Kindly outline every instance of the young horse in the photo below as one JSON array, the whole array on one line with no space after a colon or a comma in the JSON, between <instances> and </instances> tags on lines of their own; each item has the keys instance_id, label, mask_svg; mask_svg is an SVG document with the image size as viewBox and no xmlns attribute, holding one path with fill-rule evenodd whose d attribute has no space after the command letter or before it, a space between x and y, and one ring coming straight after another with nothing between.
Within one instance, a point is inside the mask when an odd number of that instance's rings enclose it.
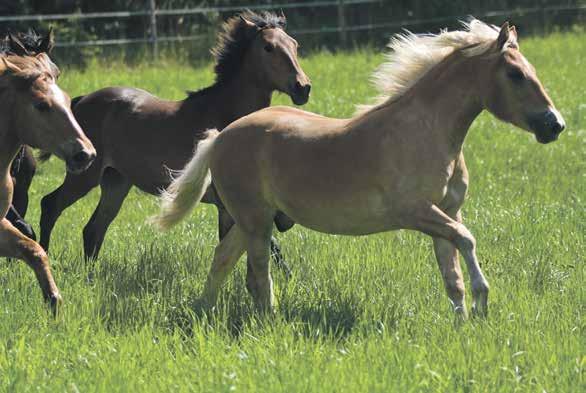
<instances>
[{"instance_id":1,"label":"young horse","mask_svg":"<svg viewBox=\"0 0 586 393\"><path fill-rule=\"evenodd\" d=\"M46 254L40 245L25 236L10 223L5 217L12 199L13 183L10 174L11 164L23 144L51 151L66 161L68 170L77 173L88 168L95 156L95 150L80 128L71 111L69 97L55 84L60 72L44 52L32 56L18 39L10 36L10 45L0 50L0 97L3 104L0 113L0 171L1 175L0 191L0 256L23 259L34 271L44 296L55 308L60 299L59 291L53 279Z\"/></svg>"},{"instance_id":2,"label":"young horse","mask_svg":"<svg viewBox=\"0 0 586 393\"><path fill-rule=\"evenodd\" d=\"M6 218L18 229L29 238L36 240L36 235L31 225L26 222L24 218L28 209L28 192L33 178L36 171L36 161L32 149L28 146L23 146L17 156L13 161L10 172L13 179L14 186L12 204L9 208ZM45 37L39 35L35 30L30 30L26 33L16 33L16 41L7 36L3 40L5 45L9 48L16 46L13 50L18 51L18 46L22 44L30 55L36 55L40 53L45 53L49 56L54 44L54 38L53 31L51 28Z\"/></svg>"},{"instance_id":3,"label":"young horse","mask_svg":"<svg viewBox=\"0 0 586 393\"><path fill-rule=\"evenodd\" d=\"M132 185L148 193L156 195L170 184L171 178L169 169L175 170L183 168L192 155L195 142L203 137L207 129L214 128L221 129L240 117L270 105L273 92L278 91L288 94L295 104L302 105L309 100L310 82L297 61L297 42L284 32L286 17L265 13L261 15L246 12L237 17L232 17L225 23L217 45L212 51L216 61L215 67L216 81L214 85L189 95L185 100L177 102L164 101L138 89L128 88L107 88L74 100L74 114L97 148L98 156L91 168L82 175L67 174L63 184L42 199L41 244L48 250L52 229L63 210L85 195L99 184L101 188L100 202L83 232L85 256L89 258L97 257L108 227L117 214ZM233 222L211 189L205 202L214 203L218 207L221 238Z\"/></svg>"},{"instance_id":4,"label":"young horse","mask_svg":"<svg viewBox=\"0 0 586 393\"><path fill-rule=\"evenodd\" d=\"M267 258L273 218L279 210L300 224L323 233L362 235L404 228L420 231L433 237L434 249L449 297L457 313L466 316L463 281L457 250L462 253L472 280L473 311L486 315L489 287L476 257L474 238L462 222L460 211L469 181L462 151L463 141L473 120L485 109L501 119L533 133L541 144L555 141L564 127L564 122L537 78L535 71L519 50L516 31L505 22L500 31L475 19L463 31L445 32L435 36L398 35L390 44L393 52L376 76L384 94L377 105L368 108L352 119L332 119L288 107L275 107L256 112L233 123L220 134L210 130L184 172L168 189L169 195L163 199L161 215L154 219L163 229L173 225L197 203L210 181L210 170L218 194L236 223L217 247L203 295L204 304L214 305L221 285L243 252L247 251L256 281L250 291L260 309L271 309L273 305L272 282Z\"/></svg>"}]
</instances>

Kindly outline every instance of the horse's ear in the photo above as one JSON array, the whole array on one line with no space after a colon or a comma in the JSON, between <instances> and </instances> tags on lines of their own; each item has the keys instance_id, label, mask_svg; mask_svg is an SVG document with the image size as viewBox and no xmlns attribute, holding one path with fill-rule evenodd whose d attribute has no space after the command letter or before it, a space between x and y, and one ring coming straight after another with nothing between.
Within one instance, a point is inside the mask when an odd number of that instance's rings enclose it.
<instances>
[{"instance_id":1,"label":"horse's ear","mask_svg":"<svg viewBox=\"0 0 586 393\"><path fill-rule=\"evenodd\" d=\"M54 31L52 26L51 26L46 36L42 38L38 48L39 52L43 52L49 54L52 50L54 46L55 43L54 38Z\"/></svg>"},{"instance_id":2,"label":"horse's ear","mask_svg":"<svg viewBox=\"0 0 586 393\"><path fill-rule=\"evenodd\" d=\"M510 35L512 40L516 43L517 43L518 39L518 34L515 26L511 26L510 29Z\"/></svg>"},{"instance_id":3,"label":"horse's ear","mask_svg":"<svg viewBox=\"0 0 586 393\"><path fill-rule=\"evenodd\" d=\"M282 9L281 8L278 15L279 19L279 26L284 29L286 28L287 23L287 19Z\"/></svg>"},{"instance_id":4,"label":"horse's ear","mask_svg":"<svg viewBox=\"0 0 586 393\"><path fill-rule=\"evenodd\" d=\"M22 71L19 67L8 60L6 58L2 57L3 67L2 68L11 72L12 73L19 73Z\"/></svg>"},{"instance_id":5,"label":"horse's ear","mask_svg":"<svg viewBox=\"0 0 586 393\"><path fill-rule=\"evenodd\" d=\"M258 28L258 26L253 22L249 20L244 16L241 14L239 14L239 17L241 21L242 22L249 28Z\"/></svg>"},{"instance_id":6,"label":"horse's ear","mask_svg":"<svg viewBox=\"0 0 586 393\"><path fill-rule=\"evenodd\" d=\"M11 33L9 31L8 35L8 39L10 50L14 53L19 56L23 56L28 55L28 51L27 50L21 41Z\"/></svg>"},{"instance_id":7,"label":"horse's ear","mask_svg":"<svg viewBox=\"0 0 586 393\"><path fill-rule=\"evenodd\" d=\"M507 21L501 26L498 38L497 39L497 47L498 49L502 49L509 41L510 37L510 31L509 22Z\"/></svg>"}]
</instances>

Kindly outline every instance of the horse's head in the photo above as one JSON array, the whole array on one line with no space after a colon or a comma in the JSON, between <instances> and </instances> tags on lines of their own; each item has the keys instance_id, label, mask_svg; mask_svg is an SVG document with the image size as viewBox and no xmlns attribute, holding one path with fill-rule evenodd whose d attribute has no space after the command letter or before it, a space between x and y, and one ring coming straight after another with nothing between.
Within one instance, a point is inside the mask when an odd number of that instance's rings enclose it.
<instances>
[{"instance_id":1,"label":"horse's head","mask_svg":"<svg viewBox=\"0 0 586 393\"><path fill-rule=\"evenodd\" d=\"M244 70L247 80L267 90L284 92L289 95L295 104L302 105L308 101L311 87L311 82L300 66L297 55L298 43L285 32L286 19L284 15L276 15L268 12L257 14L250 11L246 11L238 16L230 18L223 26L224 31L220 34L218 44L212 51L216 59L216 74L218 80L227 79Z\"/></svg>"},{"instance_id":2,"label":"horse's head","mask_svg":"<svg viewBox=\"0 0 586 393\"><path fill-rule=\"evenodd\" d=\"M0 56L0 92L3 96L3 105L9 108L6 112L10 114L12 127L20 142L34 147L53 152L66 162L68 170L76 173L86 169L92 162L96 155L95 149L80 127L73 115L70 106L70 98L57 84L59 73L58 69L45 52L40 52L33 55L17 37L9 36L10 50L6 55Z\"/></svg>"},{"instance_id":3,"label":"horse's head","mask_svg":"<svg viewBox=\"0 0 586 393\"><path fill-rule=\"evenodd\" d=\"M539 143L548 143L556 140L565 127L565 121L557 110L538 78L535 69L522 54L519 48L516 29L505 23L501 28L493 50L487 54L491 65L485 69L489 72L488 78L483 78L485 82L484 91L488 92L484 97L484 106L497 117L533 133Z\"/></svg>"}]
</instances>

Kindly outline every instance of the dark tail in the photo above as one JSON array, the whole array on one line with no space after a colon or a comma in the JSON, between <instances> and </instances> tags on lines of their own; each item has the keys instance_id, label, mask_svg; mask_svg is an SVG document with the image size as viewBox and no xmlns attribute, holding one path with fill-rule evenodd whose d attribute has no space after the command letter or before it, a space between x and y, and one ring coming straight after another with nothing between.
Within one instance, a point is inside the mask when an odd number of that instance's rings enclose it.
<instances>
[{"instance_id":1,"label":"dark tail","mask_svg":"<svg viewBox=\"0 0 586 393\"><path fill-rule=\"evenodd\" d=\"M38 155L37 156L38 162L43 163L49 160L52 155L52 153L45 151L40 151ZM71 101L71 109L75 109L74 108L80 100L84 98L86 96L80 96L73 98Z\"/></svg>"}]
</instances>

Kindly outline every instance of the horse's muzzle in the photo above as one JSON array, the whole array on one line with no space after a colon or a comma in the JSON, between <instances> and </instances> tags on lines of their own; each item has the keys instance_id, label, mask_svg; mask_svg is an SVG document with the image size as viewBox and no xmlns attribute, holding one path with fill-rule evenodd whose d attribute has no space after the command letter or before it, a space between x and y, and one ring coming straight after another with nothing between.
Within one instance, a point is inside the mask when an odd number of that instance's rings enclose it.
<instances>
[{"instance_id":1,"label":"horse's muzzle","mask_svg":"<svg viewBox=\"0 0 586 393\"><path fill-rule=\"evenodd\" d=\"M311 88L311 84L307 83L308 84L302 84L297 80L294 85L291 89L290 96L292 100L295 105L303 105L307 103L309 99Z\"/></svg>"},{"instance_id":2,"label":"horse's muzzle","mask_svg":"<svg viewBox=\"0 0 586 393\"><path fill-rule=\"evenodd\" d=\"M67 170L72 173L77 174L82 172L88 168L92 164L96 157L96 153L95 150L88 150L82 148L82 149L73 154L66 158L66 162Z\"/></svg>"},{"instance_id":3,"label":"horse's muzzle","mask_svg":"<svg viewBox=\"0 0 586 393\"><path fill-rule=\"evenodd\" d=\"M538 142L545 144L557 140L562 131L565 129L565 121L556 109L549 109L547 111L530 116L528 120L529 121L529 125L533 131Z\"/></svg>"}]
</instances>

